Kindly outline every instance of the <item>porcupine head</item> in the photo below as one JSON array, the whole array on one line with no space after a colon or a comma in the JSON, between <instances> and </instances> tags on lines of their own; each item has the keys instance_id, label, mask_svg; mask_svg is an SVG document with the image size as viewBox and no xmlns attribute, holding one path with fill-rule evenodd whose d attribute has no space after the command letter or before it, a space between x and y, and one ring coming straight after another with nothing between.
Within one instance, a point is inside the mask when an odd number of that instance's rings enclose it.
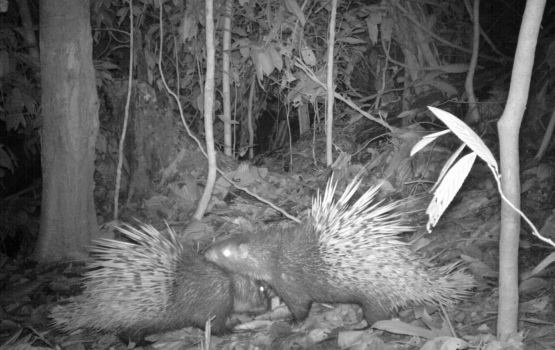
<instances>
[{"instance_id":1,"label":"porcupine head","mask_svg":"<svg viewBox=\"0 0 555 350\"><path fill-rule=\"evenodd\" d=\"M287 228L274 227L255 234L246 234L231 236L211 246L205 254L208 260L234 273L243 274L268 283L287 305L296 321L301 321L306 318L312 302L343 303L355 303L362 307L365 318L370 325L376 321L387 318L393 310L412 304L439 304L450 306L465 296L468 289L474 287L474 279L464 272L455 269L457 263L444 266L435 266L425 258L415 253L404 243L398 239L398 234L408 229L394 209L398 208L401 202L385 204L373 202L379 186L371 188L360 197L351 207L348 203L360 185L360 180L356 179L348 185L343 194L337 201L333 201L336 185L331 179L323 196L318 195L313 202L311 218L302 224Z\"/></svg>"}]
</instances>

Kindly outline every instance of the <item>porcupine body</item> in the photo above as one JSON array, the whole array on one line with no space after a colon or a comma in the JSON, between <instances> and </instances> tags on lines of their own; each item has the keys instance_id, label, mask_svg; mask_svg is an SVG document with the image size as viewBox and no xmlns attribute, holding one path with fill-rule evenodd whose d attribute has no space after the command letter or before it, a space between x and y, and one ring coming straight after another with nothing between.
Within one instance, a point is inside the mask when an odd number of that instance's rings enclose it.
<instances>
[{"instance_id":1,"label":"porcupine body","mask_svg":"<svg viewBox=\"0 0 555 350\"><path fill-rule=\"evenodd\" d=\"M351 206L347 204L361 184L359 178L352 181L338 201L333 201L336 185L332 179L328 183L324 196L318 195L314 200L310 219L305 223L289 228L271 228L257 234L243 234L231 236L212 245L205 254L208 260L234 273L239 273L268 283L289 308L295 321L302 321L307 317L312 302L343 303L354 303L361 306L368 325L389 317L393 310L412 304L439 304L450 306L464 297L475 284L472 276L456 268L457 263L441 267L435 266L398 239L398 234L409 229L395 210L402 202L394 202L386 205L373 202L379 186L370 189Z\"/></svg>"},{"instance_id":2,"label":"porcupine body","mask_svg":"<svg viewBox=\"0 0 555 350\"><path fill-rule=\"evenodd\" d=\"M221 334L231 330L227 322L232 311L260 313L268 309L268 299L255 281L242 276L235 276L207 261L192 248L178 241L175 232L170 229L169 238L164 237L151 225L141 225L140 230L127 226L118 230L138 244L105 239L92 249L94 259L84 277L84 294L68 299L64 304L54 307L51 312L54 324L58 329L68 332L83 328L101 331L113 331L129 339L140 339L148 334L190 326L204 328L206 321L212 318L211 329L213 334Z\"/></svg>"}]
</instances>

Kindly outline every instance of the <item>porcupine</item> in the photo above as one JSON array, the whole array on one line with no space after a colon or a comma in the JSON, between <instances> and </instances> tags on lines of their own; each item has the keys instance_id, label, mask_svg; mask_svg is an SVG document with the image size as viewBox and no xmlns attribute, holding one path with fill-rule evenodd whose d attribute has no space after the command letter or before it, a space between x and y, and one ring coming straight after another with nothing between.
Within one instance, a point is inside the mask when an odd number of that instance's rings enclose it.
<instances>
[{"instance_id":1,"label":"porcupine","mask_svg":"<svg viewBox=\"0 0 555 350\"><path fill-rule=\"evenodd\" d=\"M114 331L126 339L139 340L150 334L190 326L204 328L206 321L212 318L211 329L213 334L221 334L232 330L227 320L233 311L240 312L262 313L268 309L268 300L260 284L249 278L231 274L206 260L191 247L179 242L175 233L171 228L168 239L150 225L142 224L139 229L128 226L117 228L126 236L138 244L106 239L100 240L92 250L94 259L84 277L84 294L69 299L51 310L55 328L68 332L83 328L99 331Z\"/></svg>"},{"instance_id":2,"label":"porcupine","mask_svg":"<svg viewBox=\"0 0 555 350\"><path fill-rule=\"evenodd\" d=\"M414 252L397 235L410 229L396 210L404 201L397 201L386 204L374 200L380 186L373 187L363 194L351 207L348 203L360 186L361 180L357 177L350 183L337 201L333 200L337 185L331 178L322 197L319 193L313 201L310 219L302 224L287 228L271 228L256 234L243 234L233 235L210 246L205 253L208 260L231 272L241 274L267 283L290 309L294 321L301 321L307 318L312 302L343 303L353 303L361 306L364 317L369 325L389 317L394 310L412 304L440 304L449 307L466 296L475 283L474 277L457 267L458 263L440 267L433 264L426 258Z\"/></svg>"}]
</instances>

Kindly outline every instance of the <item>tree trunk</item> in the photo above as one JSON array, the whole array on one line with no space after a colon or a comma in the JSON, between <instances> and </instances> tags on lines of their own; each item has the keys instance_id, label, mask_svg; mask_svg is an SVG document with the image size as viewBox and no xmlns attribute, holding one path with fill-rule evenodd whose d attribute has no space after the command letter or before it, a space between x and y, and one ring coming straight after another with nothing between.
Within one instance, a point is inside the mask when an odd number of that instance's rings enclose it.
<instances>
[{"instance_id":1,"label":"tree trunk","mask_svg":"<svg viewBox=\"0 0 555 350\"><path fill-rule=\"evenodd\" d=\"M521 190L520 186L519 139L519 132L527 101L532 73L537 40L543 13L545 8L546 0L527 2L520 30L512 73L509 93L503 114L498 122L500 154L501 180L502 189L507 198L516 208L520 208L520 202ZM518 268L518 258L520 227L521 217L505 201L501 201L501 213L499 253L499 300L497 326L497 336L502 341L508 341L518 330L519 293L518 288L519 277Z\"/></svg>"},{"instance_id":2,"label":"tree trunk","mask_svg":"<svg viewBox=\"0 0 555 350\"><path fill-rule=\"evenodd\" d=\"M41 222L39 238L34 254L39 263L69 258L78 259L86 257L85 248L92 238L98 237L98 228L93 198L94 183L93 178L95 154L95 146L98 130L98 102L92 58L92 41L90 21L89 1L59 0L40 1L40 40L43 120L42 139L42 153L43 185Z\"/></svg>"}]
</instances>

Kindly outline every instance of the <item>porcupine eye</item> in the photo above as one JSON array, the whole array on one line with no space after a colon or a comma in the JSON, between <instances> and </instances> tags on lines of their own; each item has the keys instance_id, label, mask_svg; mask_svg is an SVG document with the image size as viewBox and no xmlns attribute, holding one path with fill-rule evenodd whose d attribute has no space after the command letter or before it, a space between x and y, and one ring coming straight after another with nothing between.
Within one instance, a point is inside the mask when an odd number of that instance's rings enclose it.
<instances>
[{"instance_id":1,"label":"porcupine eye","mask_svg":"<svg viewBox=\"0 0 555 350\"><path fill-rule=\"evenodd\" d=\"M226 247L224 250L223 248L222 255L227 258L233 255L232 251L230 247Z\"/></svg>"}]
</instances>

